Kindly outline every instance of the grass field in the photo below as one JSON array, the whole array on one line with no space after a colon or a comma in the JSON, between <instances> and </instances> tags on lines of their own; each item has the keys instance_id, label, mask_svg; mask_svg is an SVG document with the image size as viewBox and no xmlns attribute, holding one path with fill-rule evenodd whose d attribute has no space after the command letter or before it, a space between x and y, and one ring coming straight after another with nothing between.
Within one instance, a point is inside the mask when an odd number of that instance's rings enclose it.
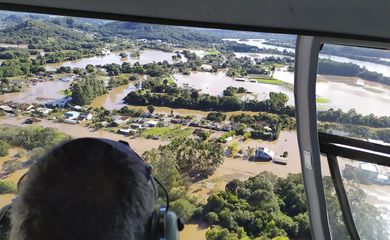
<instances>
[{"instance_id":1,"label":"grass field","mask_svg":"<svg viewBox=\"0 0 390 240\"><path fill-rule=\"evenodd\" d=\"M286 83L280 80L276 79L268 79L256 77L252 77L254 78L250 78L255 80L259 83L269 84L276 85L286 85Z\"/></svg>"},{"instance_id":2,"label":"grass field","mask_svg":"<svg viewBox=\"0 0 390 240\"><path fill-rule=\"evenodd\" d=\"M72 96L72 91L68 89L64 90L62 90L59 92L61 95L68 96L66 97Z\"/></svg>"},{"instance_id":3,"label":"grass field","mask_svg":"<svg viewBox=\"0 0 390 240\"><path fill-rule=\"evenodd\" d=\"M316 103L328 103L331 101L329 99L325 98L318 97L317 99L316 97Z\"/></svg>"},{"instance_id":4,"label":"grass field","mask_svg":"<svg viewBox=\"0 0 390 240\"><path fill-rule=\"evenodd\" d=\"M159 127L151 128L143 132L141 135L146 138L151 137L159 137L163 139L170 139L179 137L180 138L185 138L192 134L193 130L192 128L187 127L185 128L180 125L171 125L167 127Z\"/></svg>"},{"instance_id":5,"label":"grass field","mask_svg":"<svg viewBox=\"0 0 390 240\"><path fill-rule=\"evenodd\" d=\"M209 49L205 51L207 55L216 55L220 53L220 52L215 49Z\"/></svg>"}]
</instances>

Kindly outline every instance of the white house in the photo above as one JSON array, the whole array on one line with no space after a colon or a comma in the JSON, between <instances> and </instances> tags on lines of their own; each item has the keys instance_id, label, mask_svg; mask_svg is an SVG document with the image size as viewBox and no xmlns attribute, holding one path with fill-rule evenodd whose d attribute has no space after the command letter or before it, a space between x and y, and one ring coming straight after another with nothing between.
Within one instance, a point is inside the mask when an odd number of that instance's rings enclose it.
<instances>
[{"instance_id":1,"label":"white house","mask_svg":"<svg viewBox=\"0 0 390 240\"><path fill-rule=\"evenodd\" d=\"M255 152L255 160L268 161L270 161L274 159L275 157L275 153L269 149L268 148L264 148L258 147Z\"/></svg>"},{"instance_id":2,"label":"white house","mask_svg":"<svg viewBox=\"0 0 390 240\"><path fill-rule=\"evenodd\" d=\"M66 119L70 119L73 120L78 119L81 113L79 112L73 111L69 111L65 113L64 116Z\"/></svg>"},{"instance_id":3,"label":"white house","mask_svg":"<svg viewBox=\"0 0 390 240\"><path fill-rule=\"evenodd\" d=\"M1 105L0 108L2 110L6 112L12 113L15 111L9 106L5 105Z\"/></svg>"},{"instance_id":4,"label":"white house","mask_svg":"<svg viewBox=\"0 0 390 240\"><path fill-rule=\"evenodd\" d=\"M158 121L150 120L151 121L147 121L146 123L148 127L156 127L158 123Z\"/></svg>"},{"instance_id":5,"label":"white house","mask_svg":"<svg viewBox=\"0 0 390 240\"><path fill-rule=\"evenodd\" d=\"M42 107L41 108L37 108L36 111L45 115L46 115L53 111L53 109Z\"/></svg>"},{"instance_id":6,"label":"white house","mask_svg":"<svg viewBox=\"0 0 390 240\"><path fill-rule=\"evenodd\" d=\"M118 132L119 134L123 134L124 135L129 136L137 132L136 130L129 128L125 129L119 129Z\"/></svg>"}]
</instances>

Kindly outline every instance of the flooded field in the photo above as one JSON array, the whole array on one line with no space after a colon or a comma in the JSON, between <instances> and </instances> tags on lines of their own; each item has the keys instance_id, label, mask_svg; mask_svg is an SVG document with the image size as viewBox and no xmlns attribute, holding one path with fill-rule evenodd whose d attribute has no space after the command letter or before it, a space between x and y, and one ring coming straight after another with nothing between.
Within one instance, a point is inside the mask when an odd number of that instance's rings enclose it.
<instances>
[{"instance_id":1,"label":"flooded field","mask_svg":"<svg viewBox=\"0 0 390 240\"><path fill-rule=\"evenodd\" d=\"M40 103L43 101L39 99L55 100L59 100L64 98L62 91L68 89L70 85L70 82L56 81L50 81L46 82L41 82L34 85L30 84L30 86L21 92L9 93L0 95L0 101L11 101L19 103Z\"/></svg>"},{"instance_id":2,"label":"flooded field","mask_svg":"<svg viewBox=\"0 0 390 240\"><path fill-rule=\"evenodd\" d=\"M176 82L179 86L183 86L185 84L196 89L200 89L202 93L207 93L211 95L222 95L223 90L225 90L228 86L239 87L243 87L252 93L256 95L258 100L263 100L268 98L269 92L282 92L288 95L289 99L288 104L294 104L294 100L292 88L287 86L274 85L270 84L265 84L249 82L245 82L235 81L234 78L228 76L223 72L214 73L204 72L194 72L189 75L175 74L174 75Z\"/></svg>"},{"instance_id":3,"label":"flooded field","mask_svg":"<svg viewBox=\"0 0 390 240\"><path fill-rule=\"evenodd\" d=\"M370 114L372 113L378 116L386 116L390 115L390 109L388 104L390 100L390 87L378 83L374 83L357 78L329 76L320 76L317 78L316 95L328 99L330 103L322 104L321 108L328 108L330 107L343 109L341 110L346 111L354 107L358 113L366 114Z\"/></svg>"}]
</instances>

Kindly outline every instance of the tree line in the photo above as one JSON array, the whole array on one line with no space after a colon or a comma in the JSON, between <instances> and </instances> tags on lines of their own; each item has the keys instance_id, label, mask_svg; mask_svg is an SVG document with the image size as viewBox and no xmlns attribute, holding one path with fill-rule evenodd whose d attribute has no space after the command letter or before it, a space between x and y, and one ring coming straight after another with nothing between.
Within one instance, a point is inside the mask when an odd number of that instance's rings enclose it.
<instances>
[{"instance_id":1,"label":"tree line","mask_svg":"<svg viewBox=\"0 0 390 240\"><path fill-rule=\"evenodd\" d=\"M267 112L279 114L285 114L289 116L294 116L295 112L295 108L293 106L287 105L288 97L282 93L270 93L269 98L263 101L253 100L242 101L238 96L214 96L207 94L202 94L197 90L191 89L189 90L178 87L175 83L169 83L157 78L151 78L143 82L142 89L131 92L123 99L128 105L140 105L145 106L149 105L170 107L175 108L183 108L200 110L223 111L237 111L241 110L246 111L250 111Z\"/></svg>"},{"instance_id":2,"label":"tree line","mask_svg":"<svg viewBox=\"0 0 390 240\"><path fill-rule=\"evenodd\" d=\"M340 109L336 109L331 108L325 111L318 111L317 115L318 121L329 122L334 122L338 123L347 124L360 125L375 128L390 128L390 116L380 116L380 117L373 115L375 114L364 115L357 113L355 109L351 109L347 112L344 112Z\"/></svg>"},{"instance_id":3,"label":"tree line","mask_svg":"<svg viewBox=\"0 0 390 240\"><path fill-rule=\"evenodd\" d=\"M318 66L318 74L343 76L358 77L366 80L373 81L385 84L390 86L390 77L387 77L380 73L369 71L365 68L359 66L359 65L352 63L345 63L337 62L326 59L320 59Z\"/></svg>"}]
</instances>

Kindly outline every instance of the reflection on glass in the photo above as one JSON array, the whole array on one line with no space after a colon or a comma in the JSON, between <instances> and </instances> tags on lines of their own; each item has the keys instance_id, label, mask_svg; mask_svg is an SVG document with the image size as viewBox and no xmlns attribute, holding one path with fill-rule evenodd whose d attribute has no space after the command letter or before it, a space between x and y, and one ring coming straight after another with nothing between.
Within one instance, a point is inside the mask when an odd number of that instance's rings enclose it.
<instances>
[{"instance_id":1,"label":"reflection on glass","mask_svg":"<svg viewBox=\"0 0 390 240\"><path fill-rule=\"evenodd\" d=\"M387 239L389 234L390 218L390 183L389 179L390 173L390 168L374 164L350 160L343 158L338 158L344 186L346 191L354 220L361 239Z\"/></svg>"},{"instance_id":2,"label":"reflection on glass","mask_svg":"<svg viewBox=\"0 0 390 240\"><path fill-rule=\"evenodd\" d=\"M384 144L390 144L390 110L389 106L390 94L390 53L386 50L342 46L326 44L320 54L320 58L318 66L318 74L316 86L318 117L318 128L320 132L325 132L343 136L348 136L367 140L380 142Z\"/></svg>"}]
</instances>

